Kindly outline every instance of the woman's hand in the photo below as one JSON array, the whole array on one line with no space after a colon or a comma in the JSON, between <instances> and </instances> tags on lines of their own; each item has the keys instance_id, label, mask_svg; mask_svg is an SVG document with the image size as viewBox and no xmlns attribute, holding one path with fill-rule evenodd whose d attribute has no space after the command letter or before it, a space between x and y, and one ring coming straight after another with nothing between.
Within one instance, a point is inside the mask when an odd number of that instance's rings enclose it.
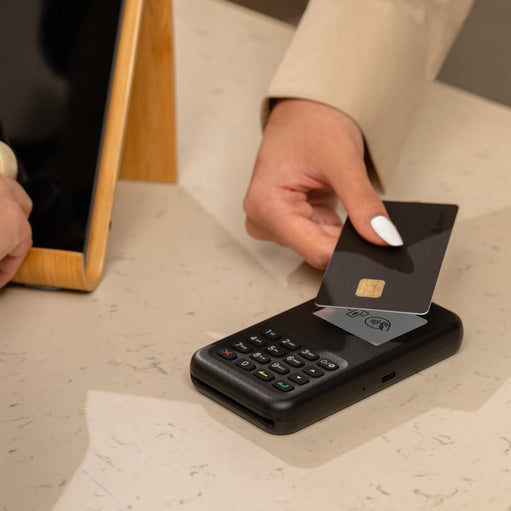
<instances>
[{"instance_id":1,"label":"woman's hand","mask_svg":"<svg viewBox=\"0 0 511 511\"><path fill-rule=\"evenodd\" d=\"M32 201L21 186L14 180L5 176L0 173L0 287L3 287L15 274L32 245L32 233L28 218L32 209Z\"/></svg>"},{"instance_id":2,"label":"woman's hand","mask_svg":"<svg viewBox=\"0 0 511 511\"><path fill-rule=\"evenodd\" d=\"M350 117L335 108L313 101L298 99L285 99L278 102L272 110L257 157L251 182L244 201L244 208L247 215L246 226L250 235L260 240L272 240L290 247L314 267L322 269L326 267L333 252L342 228L342 223L336 212L337 200L341 200L355 228L367 241L379 245L402 245L401 237L389 219L384 206L370 183L364 160L364 142L360 129Z\"/></svg>"}]
</instances>

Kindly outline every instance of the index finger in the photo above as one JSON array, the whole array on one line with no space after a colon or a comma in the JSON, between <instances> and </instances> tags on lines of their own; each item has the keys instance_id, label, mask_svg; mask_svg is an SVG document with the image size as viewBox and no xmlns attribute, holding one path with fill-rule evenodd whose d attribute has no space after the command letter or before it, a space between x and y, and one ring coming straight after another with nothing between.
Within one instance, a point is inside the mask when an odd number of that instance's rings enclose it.
<instances>
[{"instance_id":1,"label":"index finger","mask_svg":"<svg viewBox=\"0 0 511 511\"><path fill-rule=\"evenodd\" d=\"M4 193L12 195L12 199L18 204L24 215L28 218L32 210L33 204L31 199L24 189L18 182L11 178L0 175L0 179L3 183L4 189Z\"/></svg>"}]
</instances>

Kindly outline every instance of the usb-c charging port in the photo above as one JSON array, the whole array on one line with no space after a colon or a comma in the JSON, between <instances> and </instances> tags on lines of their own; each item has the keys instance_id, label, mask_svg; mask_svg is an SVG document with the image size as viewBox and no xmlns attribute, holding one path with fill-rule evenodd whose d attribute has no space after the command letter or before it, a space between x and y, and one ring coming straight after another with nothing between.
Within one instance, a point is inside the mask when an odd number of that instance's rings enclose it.
<instances>
[{"instance_id":1,"label":"usb-c charging port","mask_svg":"<svg viewBox=\"0 0 511 511\"><path fill-rule=\"evenodd\" d=\"M381 383L384 383L390 380L395 377L396 373L394 370L393 372L389 373L381 378Z\"/></svg>"}]
</instances>

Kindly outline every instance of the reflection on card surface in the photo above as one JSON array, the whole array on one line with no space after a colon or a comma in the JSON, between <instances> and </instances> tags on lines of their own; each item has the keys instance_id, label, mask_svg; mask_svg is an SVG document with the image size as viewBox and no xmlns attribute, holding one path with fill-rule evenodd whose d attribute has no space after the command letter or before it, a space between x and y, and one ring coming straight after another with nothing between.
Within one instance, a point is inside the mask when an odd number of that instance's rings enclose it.
<instances>
[{"instance_id":1,"label":"reflection on card surface","mask_svg":"<svg viewBox=\"0 0 511 511\"><path fill-rule=\"evenodd\" d=\"M358 309L347 309L326 307L314 312L315 315L348 332L376 346L380 345L417 328L427 323L427 320L423 317L411 314L373 311Z\"/></svg>"}]
</instances>

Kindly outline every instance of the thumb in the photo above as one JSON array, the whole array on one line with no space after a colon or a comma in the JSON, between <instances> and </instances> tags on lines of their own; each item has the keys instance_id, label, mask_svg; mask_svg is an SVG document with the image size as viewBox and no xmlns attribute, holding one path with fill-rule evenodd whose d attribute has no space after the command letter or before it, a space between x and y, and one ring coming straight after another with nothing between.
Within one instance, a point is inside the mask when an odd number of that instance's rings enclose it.
<instances>
[{"instance_id":1,"label":"thumb","mask_svg":"<svg viewBox=\"0 0 511 511\"><path fill-rule=\"evenodd\" d=\"M388 245L393 246L403 246L403 241L397 229L390 219L383 203L375 191L369 179L365 165L362 160L351 164L349 169L344 170L342 180L332 183L334 190L342 202L354 227L363 238L374 244L382 246Z\"/></svg>"}]
</instances>

